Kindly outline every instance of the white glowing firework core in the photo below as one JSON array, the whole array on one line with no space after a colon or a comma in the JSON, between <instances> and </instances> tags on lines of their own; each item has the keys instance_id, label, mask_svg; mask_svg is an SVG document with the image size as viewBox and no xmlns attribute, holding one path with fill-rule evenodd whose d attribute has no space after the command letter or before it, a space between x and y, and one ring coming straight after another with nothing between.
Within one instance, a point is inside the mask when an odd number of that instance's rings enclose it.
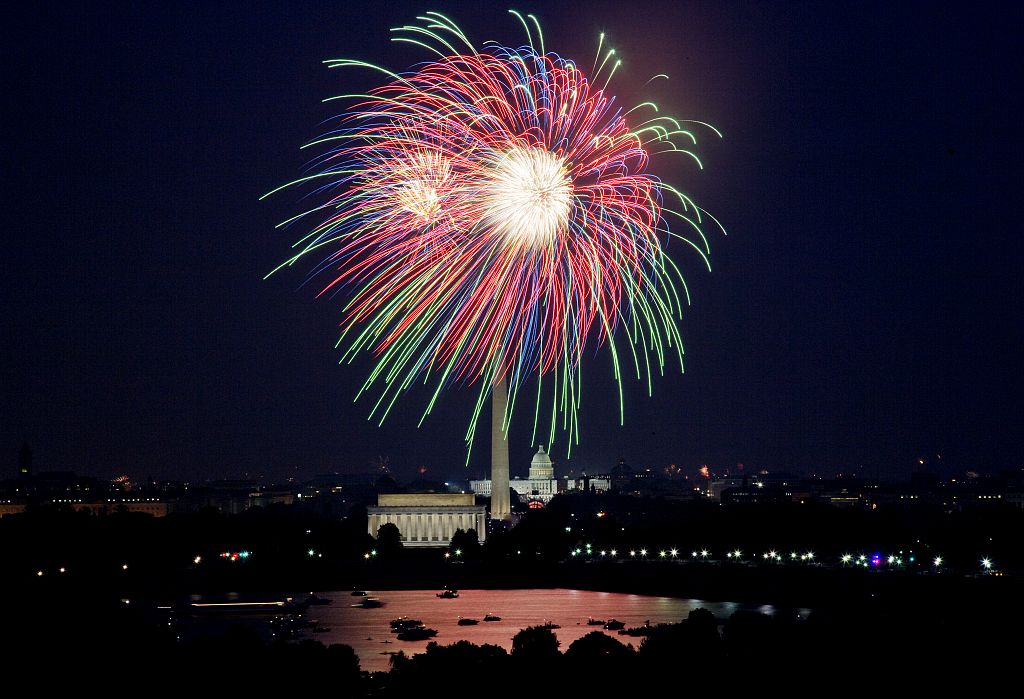
<instances>
[{"instance_id":1,"label":"white glowing firework core","mask_svg":"<svg viewBox=\"0 0 1024 699\"><path fill-rule=\"evenodd\" d=\"M421 218L430 218L437 210L439 206L439 197L436 189L432 184L422 180L414 179L403 184L397 194L398 201L403 209Z\"/></svg>"},{"instance_id":2,"label":"white glowing firework core","mask_svg":"<svg viewBox=\"0 0 1024 699\"><path fill-rule=\"evenodd\" d=\"M491 170L484 198L484 221L489 227L508 241L532 247L548 244L554 240L559 230L564 230L568 225L572 196L572 183L563 159L548 150L535 147L516 147L502 155Z\"/></svg>"}]
</instances>

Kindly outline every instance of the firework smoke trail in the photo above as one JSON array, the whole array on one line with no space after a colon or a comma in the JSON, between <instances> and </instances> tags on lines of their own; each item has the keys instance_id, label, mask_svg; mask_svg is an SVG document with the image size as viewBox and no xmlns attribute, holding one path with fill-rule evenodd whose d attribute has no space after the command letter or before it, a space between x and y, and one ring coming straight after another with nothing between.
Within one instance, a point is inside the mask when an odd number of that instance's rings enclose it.
<instances>
[{"instance_id":1,"label":"firework smoke trail","mask_svg":"<svg viewBox=\"0 0 1024 699\"><path fill-rule=\"evenodd\" d=\"M397 28L395 38L430 50L438 57L401 75L356 60L327 60L329 67L366 67L386 74L388 82L366 94L341 96L353 102L334 129L308 145L327 149L312 164L312 173L267 194L302 184L317 185L310 195L322 203L280 225L317 221L280 269L312 254L322 257L309 276L332 275L320 294L343 290L347 298L342 325L343 362L370 351L378 361L358 394L380 387L371 415L383 421L396 399L418 380L434 386L424 419L447 385L480 385L466 437L470 447L480 413L495 380L508 380L510 397L506 428L520 387L536 374L538 385L533 423L535 436L541 415L542 385L552 385L549 445L560 426L569 444L578 443L578 413L585 349L609 346L619 389L620 421L624 415L621 384L628 364L651 392L653 376L684 356L677 322L689 297L683 277L664 249L670 237L686 242L709 265L703 218L718 222L685 195L648 172L649 152L679 152L701 163L688 147L697 143L686 122L659 114L651 101L623 111L606 87L619 62L601 40L590 81L577 65L545 51L539 24L531 15L539 50L529 23L515 11L526 30L530 45L512 49L491 43L479 52L452 21L434 12L418 18L423 24ZM668 217L678 220L685 234L670 230Z\"/></svg>"}]
</instances>

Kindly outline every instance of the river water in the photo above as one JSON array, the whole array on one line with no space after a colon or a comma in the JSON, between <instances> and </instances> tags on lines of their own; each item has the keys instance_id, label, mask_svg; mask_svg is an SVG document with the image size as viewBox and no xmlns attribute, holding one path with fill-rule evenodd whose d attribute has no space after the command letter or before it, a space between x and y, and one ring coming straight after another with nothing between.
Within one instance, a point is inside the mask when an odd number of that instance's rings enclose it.
<instances>
[{"instance_id":1,"label":"river water","mask_svg":"<svg viewBox=\"0 0 1024 699\"><path fill-rule=\"evenodd\" d=\"M588 618L623 621L628 627L681 621L694 609L705 608L722 621L741 609L775 615L778 609L770 605L745 605L727 602L707 602L699 600L565 589L520 589L516 590L460 590L457 599L440 599L433 590L367 591L370 596L380 599L385 604L376 610L353 607L360 599L345 591L318 593L334 600L330 605L310 607L306 615L331 631L305 635L327 644L342 643L353 647L364 671L385 671L389 669L390 654L402 650L408 655L425 651L428 641L400 641L390 632L389 621L400 616L414 617L439 632L432 640L444 646L464 639L478 645L495 644L511 651L511 639L521 629L550 621L561 626L555 631L563 653L574 640L602 627L586 625ZM618 635L613 631L604 632L637 648L642 639ZM459 616L480 620L476 626L458 626ZM482 622L485 614L499 615L502 621ZM796 613L805 618L811 610L797 608Z\"/></svg>"}]
</instances>

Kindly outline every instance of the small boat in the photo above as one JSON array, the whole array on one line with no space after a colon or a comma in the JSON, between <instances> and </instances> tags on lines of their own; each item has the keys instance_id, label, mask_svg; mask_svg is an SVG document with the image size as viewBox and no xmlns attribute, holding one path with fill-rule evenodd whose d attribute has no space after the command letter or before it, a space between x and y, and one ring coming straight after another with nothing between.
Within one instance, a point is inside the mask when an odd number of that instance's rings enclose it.
<instances>
[{"instance_id":1,"label":"small boat","mask_svg":"<svg viewBox=\"0 0 1024 699\"><path fill-rule=\"evenodd\" d=\"M426 640L437 635L437 630L421 627L409 629L399 632L397 638L403 641L417 641Z\"/></svg>"},{"instance_id":2,"label":"small boat","mask_svg":"<svg viewBox=\"0 0 1024 699\"><path fill-rule=\"evenodd\" d=\"M356 604L352 605L353 607L364 608L378 608L383 606L383 602L379 599L370 597L366 597L360 602Z\"/></svg>"},{"instance_id":3,"label":"small boat","mask_svg":"<svg viewBox=\"0 0 1024 699\"><path fill-rule=\"evenodd\" d=\"M405 627L415 627L424 625L422 621L405 616L401 616L394 619L389 622L392 629L399 629Z\"/></svg>"},{"instance_id":4,"label":"small boat","mask_svg":"<svg viewBox=\"0 0 1024 699\"><path fill-rule=\"evenodd\" d=\"M545 629L552 630L561 628L560 625L554 623L548 620L539 626Z\"/></svg>"},{"instance_id":5,"label":"small boat","mask_svg":"<svg viewBox=\"0 0 1024 699\"><path fill-rule=\"evenodd\" d=\"M446 589L436 594L437 598L449 599L453 599L459 597L458 591L454 589Z\"/></svg>"},{"instance_id":6,"label":"small boat","mask_svg":"<svg viewBox=\"0 0 1024 699\"><path fill-rule=\"evenodd\" d=\"M393 642L390 640L383 640L385 641L381 641L381 643L386 644L390 644Z\"/></svg>"},{"instance_id":7,"label":"small boat","mask_svg":"<svg viewBox=\"0 0 1024 699\"><path fill-rule=\"evenodd\" d=\"M477 625L480 621L476 619L459 617L457 624L461 626Z\"/></svg>"},{"instance_id":8,"label":"small boat","mask_svg":"<svg viewBox=\"0 0 1024 699\"><path fill-rule=\"evenodd\" d=\"M328 627L318 626L312 629L313 633L326 633L331 631L332 630Z\"/></svg>"},{"instance_id":9,"label":"small boat","mask_svg":"<svg viewBox=\"0 0 1024 699\"><path fill-rule=\"evenodd\" d=\"M490 613L487 613L483 618L483 622L492 622L501 621L501 617Z\"/></svg>"},{"instance_id":10,"label":"small boat","mask_svg":"<svg viewBox=\"0 0 1024 699\"><path fill-rule=\"evenodd\" d=\"M602 626L606 623L605 620L601 620L593 618L594 617L589 617L587 621L587 625L592 626Z\"/></svg>"},{"instance_id":11,"label":"small boat","mask_svg":"<svg viewBox=\"0 0 1024 699\"><path fill-rule=\"evenodd\" d=\"M625 623L614 619L611 619L602 627L607 630L619 630L625 628Z\"/></svg>"},{"instance_id":12,"label":"small boat","mask_svg":"<svg viewBox=\"0 0 1024 699\"><path fill-rule=\"evenodd\" d=\"M327 605L331 604L333 600L328 598L321 597L313 593L310 593L304 602L309 605Z\"/></svg>"},{"instance_id":13,"label":"small boat","mask_svg":"<svg viewBox=\"0 0 1024 699\"><path fill-rule=\"evenodd\" d=\"M352 595L350 596L361 597L365 597L367 596L367 592L359 590L355 590L350 593Z\"/></svg>"}]
</instances>

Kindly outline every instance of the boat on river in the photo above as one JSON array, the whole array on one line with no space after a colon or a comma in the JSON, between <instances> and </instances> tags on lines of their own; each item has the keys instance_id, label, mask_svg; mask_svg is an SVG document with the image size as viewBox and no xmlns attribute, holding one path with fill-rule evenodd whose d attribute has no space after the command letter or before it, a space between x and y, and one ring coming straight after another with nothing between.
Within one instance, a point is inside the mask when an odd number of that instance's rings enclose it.
<instances>
[{"instance_id":1,"label":"boat on river","mask_svg":"<svg viewBox=\"0 0 1024 699\"><path fill-rule=\"evenodd\" d=\"M397 638L403 641L417 641L426 640L435 636L438 634L437 630L423 627L418 627L416 628L406 629L398 633Z\"/></svg>"}]
</instances>

